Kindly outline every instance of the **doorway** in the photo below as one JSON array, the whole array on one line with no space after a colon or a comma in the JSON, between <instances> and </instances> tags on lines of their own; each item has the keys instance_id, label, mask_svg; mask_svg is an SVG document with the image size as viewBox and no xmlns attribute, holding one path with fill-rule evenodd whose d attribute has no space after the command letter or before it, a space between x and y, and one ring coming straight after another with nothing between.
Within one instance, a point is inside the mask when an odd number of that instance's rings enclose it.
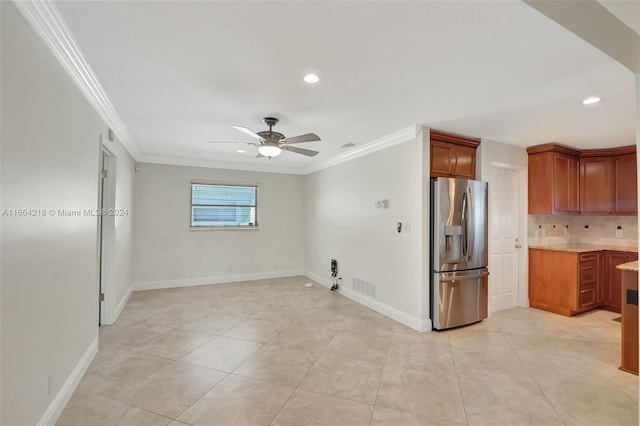
<instances>
[{"instance_id":1,"label":"doorway","mask_svg":"<svg viewBox=\"0 0 640 426\"><path fill-rule=\"evenodd\" d=\"M522 251L522 246L526 247L526 168L499 163L492 163L489 184L489 268L491 274L489 278L489 308L491 313L520 306L527 306L528 297L524 270L526 266L526 255ZM524 193L522 189L523 183L525 187Z\"/></svg>"},{"instance_id":2,"label":"doorway","mask_svg":"<svg viewBox=\"0 0 640 426\"><path fill-rule=\"evenodd\" d=\"M98 325L107 324L112 321L109 314L112 302L115 274L115 216L109 213L115 211L116 169L116 158L112 150L103 143L101 150L99 184L98 229L99 240L98 245Z\"/></svg>"}]
</instances>

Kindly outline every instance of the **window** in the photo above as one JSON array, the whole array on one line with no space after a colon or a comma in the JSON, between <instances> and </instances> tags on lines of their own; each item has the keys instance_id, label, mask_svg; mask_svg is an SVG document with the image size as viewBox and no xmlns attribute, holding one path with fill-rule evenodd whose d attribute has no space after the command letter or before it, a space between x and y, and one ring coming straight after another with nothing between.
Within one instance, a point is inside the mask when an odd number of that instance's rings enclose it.
<instances>
[{"instance_id":1,"label":"window","mask_svg":"<svg viewBox=\"0 0 640 426\"><path fill-rule=\"evenodd\" d=\"M257 185L248 186L191 183L191 227L257 227Z\"/></svg>"}]
</instances>

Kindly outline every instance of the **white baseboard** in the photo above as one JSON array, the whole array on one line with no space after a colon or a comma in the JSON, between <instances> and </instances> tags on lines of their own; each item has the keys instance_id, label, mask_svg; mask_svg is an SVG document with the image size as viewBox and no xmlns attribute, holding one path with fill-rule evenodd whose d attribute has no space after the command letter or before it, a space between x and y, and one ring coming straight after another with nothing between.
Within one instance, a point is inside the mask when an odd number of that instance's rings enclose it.
<instances>
[{"instance_id":1,"label":"white baseboard","mask_svg":"<svg viewBox=\"0 0 640 426\"><path fill-rule=\"evenodd\" d=\"M133 289L131 285L127 291L120 301L118 303L113 314L113 318L111 318L111 322L108 324L112 324L115 323L118 318L119 317L130 298L133 292Z\"/></svg>"},{"instance_id":2,"label":"white baseboard","mask_svg":"<svg viewBox=\"0 0 640 426\"><path fill-rule=\"evenodd\" d=\"M363 295L355 291L348 287L341 285L338 292L346 297L372 309L384 315L417 331L424 332L432 331L431 319L422 320L376 300ZM303 274L325 287L330 288L332 284L330 280L319 275L306 270Z\"/></svg>"},{"instance_id":3,"label":"white baseboard","mask_svg":"<svg viewBox=\"0 0 640 426\"><path fill-rule=\"evenodd\" d=\"M305 271L301 270L288 270L286 271L277 271L256 273L244 274L239 274L209 277L205 277L186 279L138 282L133 284L133 291L150 290L183 287L218 284L265 279L291 277L305 275Z\"/></svg>"},{"instance_id":4,"label":"white baseboard","mask_svg":"<svg viewBox=\"0 0 640 426\"><path fill-rule=\"evenodd\" d=\"M54 425L76 389L78 385L94 358L98 351L98 337L96 336L83 355L51 403L38 423L38 426L43 426Z\"/></svg>"}]
</instances>

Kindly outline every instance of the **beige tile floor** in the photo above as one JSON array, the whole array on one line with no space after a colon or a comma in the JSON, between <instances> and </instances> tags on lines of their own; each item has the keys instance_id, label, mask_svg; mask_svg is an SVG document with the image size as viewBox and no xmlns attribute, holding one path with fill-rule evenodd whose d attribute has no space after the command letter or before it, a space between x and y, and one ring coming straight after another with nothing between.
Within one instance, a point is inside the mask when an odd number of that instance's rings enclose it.
<instances>
[{"instance_id":1,"label":"beige tile floor","mask_svg":"<svg viewBox=\"0 0 640 426\"><path fill-rule=\"evenodd\" d=\"M620 323L610 321L617 315L600 310L577 317L567 318L537 310L518 308L500 312L479 324L444 332L418 333L318 285L311 289L304 288L305 277L141 292L135 293L115 325L101 327L99 352L59 420L58 425L332 425L598 425L636 425L638 416L638 377L618 370L620 354Z\"/></svg>"}]
</instances>

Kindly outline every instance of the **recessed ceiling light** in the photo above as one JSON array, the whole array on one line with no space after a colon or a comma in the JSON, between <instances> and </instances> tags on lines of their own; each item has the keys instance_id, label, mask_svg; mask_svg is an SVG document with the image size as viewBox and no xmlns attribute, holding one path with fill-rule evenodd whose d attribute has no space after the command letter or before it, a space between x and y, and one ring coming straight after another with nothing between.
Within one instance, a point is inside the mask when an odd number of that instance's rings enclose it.
<instances>
[{"instance_id":1,"label":"recessed ceiling light","mask_svg":"<svg viewBox=\"0 0 640 426\"><path fill-rule=\"evenodd\" d=\"M594 104L599 102L602 100L598 97L590 97L582 101L582 104L587 105Z\"/></svg>"},{"instance_id":2,"label":"recessed ceiling light","mask_svg":"<svg viewBox=\"0 0 640 426\"><path fill-rule=\"evenodd\" d=\"M242 149L238 149L237 152L240 153L246 153L246 150Z\"/></svg>"},{"instance_id":3,"label":"recessed ceiling light","mask_svg":"<svg viewBox=\"0 0 640 426\"><path fill-rule=\"evenodd\" d=\"M315 74L308 74L304 76L304 80L306 83L313 84L319 82L319 76Z\"/></svg>"}]
</instances>

